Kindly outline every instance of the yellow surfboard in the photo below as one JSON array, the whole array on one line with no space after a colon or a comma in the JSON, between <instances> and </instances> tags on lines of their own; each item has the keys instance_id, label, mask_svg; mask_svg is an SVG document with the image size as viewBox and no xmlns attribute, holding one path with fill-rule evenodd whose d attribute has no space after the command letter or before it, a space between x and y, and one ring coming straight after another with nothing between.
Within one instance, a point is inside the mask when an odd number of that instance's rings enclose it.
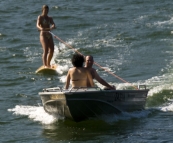
<instances>
[{"instance_id":1,"label":"yellow surfboard","mask_svg":"<svg viewBox=\"0 0 173 143\"><path fill-rule=\"evenodd\" d=\"M39 67L36 71L36 73L50 74L57 74L56 68L57 70L57 65L52 65L52 67L50 68L46 67L46 68L43 66Z\"/></svg>"}]
</instances>

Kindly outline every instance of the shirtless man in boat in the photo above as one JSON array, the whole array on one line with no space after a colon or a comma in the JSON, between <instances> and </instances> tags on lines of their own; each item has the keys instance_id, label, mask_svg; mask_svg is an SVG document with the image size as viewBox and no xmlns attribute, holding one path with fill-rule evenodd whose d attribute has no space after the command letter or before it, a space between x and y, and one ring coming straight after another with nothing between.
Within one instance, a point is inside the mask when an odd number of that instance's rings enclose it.
<instances>
[{"instance_id":1,"label":"shirtless man in boat","mask_svg":"<svg viewBox=\"0 0 173 143\"><path fill-rule=\"evenodd\" d=\"M74 67L70 68L67 75L66 80L65 89L68 89L70 84L70 80L72 84L72 87L87 87L88 83L90 86L91 87L95 86L94 85L92 77L90 73L87 69L83 67L83 64L85 60L83 56L79 54L74 54L72 58L72 63Z\"/></svg>"},{"instance_id":2,"label":"shirtless man in boat","mask_svg":"<svg viewBox=\"0 0 173 143\"><path fill-rule=\"evenodd\" d=\"M91 74L93 79L97 80L98 82L106 87L106 89L110 89L114 90L117 89L113 86L112 86L109 84L103 79L98 75L97 71L93 68L92 68L94 61L93 56L89 55L91 56L86 56L85 61L85 68L89 70ZM90 86L89 84L88 86Z\"/></svg>"}]
</instances>

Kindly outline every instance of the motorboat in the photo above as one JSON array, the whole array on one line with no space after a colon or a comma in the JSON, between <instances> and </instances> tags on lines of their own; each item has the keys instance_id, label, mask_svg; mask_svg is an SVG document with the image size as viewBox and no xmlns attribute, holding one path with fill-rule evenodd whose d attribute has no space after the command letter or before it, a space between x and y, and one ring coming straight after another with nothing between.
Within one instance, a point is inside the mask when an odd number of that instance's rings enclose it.
<instances>
[{"instance_id":1,"label":"motorboat","mask_svg":"<svg viewBox=\"0 0 173 143\"><path fill-rule=\"evenodd\" d=\"M121 114L119 113L125 112L129 112L143 110L145 109L145 105L147 96L149 90L148 89L147 90L145 85L141 85L137 87L139 89L121 90L104 90L100 88L96 87L88 88L84 87L72 88L69 90L58 87L50 88L43 89L43 91L38 93L39 94L41 98L44 109L44 110L50 114L54 114L76 121L74 122L78 122L92 118L98 118L104 115Z\"/></svg>"}]
</instances>

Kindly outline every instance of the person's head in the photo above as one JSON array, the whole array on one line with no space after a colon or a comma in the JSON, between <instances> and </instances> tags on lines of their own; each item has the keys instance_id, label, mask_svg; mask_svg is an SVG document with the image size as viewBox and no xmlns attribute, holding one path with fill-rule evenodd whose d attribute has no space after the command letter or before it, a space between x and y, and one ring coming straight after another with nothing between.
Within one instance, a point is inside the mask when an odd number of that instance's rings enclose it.
<instances>
[{"instance_id":1,"label":"person's head","mask_svg":"<svg viewBox=\"0 0 173 143\"><path fill-rule=\"evenodd\" d=\"M85 66L88 67L92 67L94 62L93 56L89 55L90 56L86 56L85 61Z\"/></svg>"},{"instance_id":2,"label":"person's head","mask_svg":"<svg viewBox=\"0 0 173 143\"><path fill-rule=\"evenodd\" d=\"M72 58L72 63L74 67L82 67L85 60L84 59L83 55L78 54L74 54Z\"/></svg>"},{"instance_id":3,"label":"person's head","mask_svg":"<svg viewBox=\"0 0 173 143\"><path fill-rule=\"evenodd\" d=\"M42 8L42 14L48 14L49 9L48 5L43 5Z\"/></svg>"}]
</instances>

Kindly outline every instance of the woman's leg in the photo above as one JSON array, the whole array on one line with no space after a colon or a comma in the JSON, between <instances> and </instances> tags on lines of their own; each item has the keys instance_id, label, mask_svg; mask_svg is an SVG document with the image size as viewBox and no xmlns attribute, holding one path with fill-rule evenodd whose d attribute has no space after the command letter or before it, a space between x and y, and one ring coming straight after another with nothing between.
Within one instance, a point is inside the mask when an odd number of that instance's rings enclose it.
<instances>
[{"instance_id":1,"label":"woman's leg","mask_svg":"<svg viewBox=\"0 0 173 143\"><path fill-rule=\"evenodd\" d=\"M50 66L50 63L54 53L54 45L52 35L49 40L49 50L47 62L47 66Z\"/></svg>"},{"instance_id":2,"label":"woman's leg","mask_svg":"<svg viewBox=\"0 0 173 143\"><path fill-rule=\"evenodd\" d=\"M40 41L43 49L43 53L42 57L43 65L46 66L50 66L46 64L48 63L47 62L48 48L48 42L45 36L40 36Z\"/></svg>"}]
</instances>

